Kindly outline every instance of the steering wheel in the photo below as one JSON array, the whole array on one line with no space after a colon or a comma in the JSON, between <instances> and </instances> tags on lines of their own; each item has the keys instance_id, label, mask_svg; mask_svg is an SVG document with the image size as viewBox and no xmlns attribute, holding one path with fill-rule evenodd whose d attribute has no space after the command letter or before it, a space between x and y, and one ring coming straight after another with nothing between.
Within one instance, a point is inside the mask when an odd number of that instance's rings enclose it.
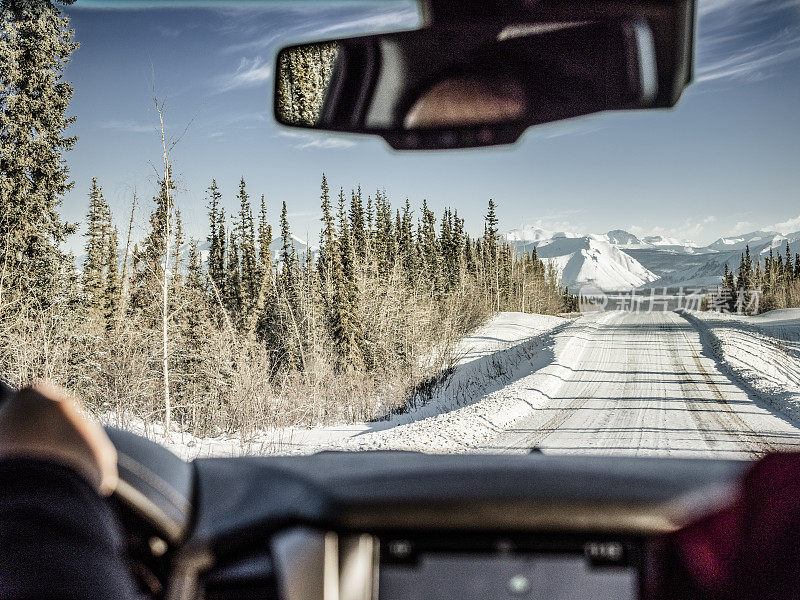
<instances>
[{"instance_id":1,"label":"steering wheel","mask_svg":"<svg viewBox=\"0 0 800 600\"><path fill-rule=\"evenodd\" d=\"M111 427L104 428L116 449L119 479L114 495L120 502L148 524L171 545L176 545L183 540L191 521L195 474L193 465L182 460L163 446L130 432Z\"/></svg>"}]
</instances>

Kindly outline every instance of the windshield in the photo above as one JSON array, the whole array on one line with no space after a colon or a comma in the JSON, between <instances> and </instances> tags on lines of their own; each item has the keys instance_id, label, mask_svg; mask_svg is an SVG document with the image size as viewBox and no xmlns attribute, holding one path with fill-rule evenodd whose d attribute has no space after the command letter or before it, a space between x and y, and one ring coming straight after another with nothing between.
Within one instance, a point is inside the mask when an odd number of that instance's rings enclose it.
<instances>
[{"instance_id":1,"label":"windshield","mask_svg":"<svg viewBox=\"0 0 800 600\"><path fill-rule=\"evenodd\" d=\"M515 145L475 150L397 153L379 138L296 130L274 123L272 105L276 55L282 46L345 36L418 28L422 18L415 2L166 2L80 0L75 3L4 3L0 19L0 378L18 387L48 377L77 394L93 417L162 442L183 457L352 450L401 449L428 452L514 452L636 454L745 458L800 445L800 242L800 112L800 9L795 1L699 0L694 80L674 110L603 113L532 128ZM319 111L322 99L292 99L298 113Z\"/></svg>"}]
</instances>

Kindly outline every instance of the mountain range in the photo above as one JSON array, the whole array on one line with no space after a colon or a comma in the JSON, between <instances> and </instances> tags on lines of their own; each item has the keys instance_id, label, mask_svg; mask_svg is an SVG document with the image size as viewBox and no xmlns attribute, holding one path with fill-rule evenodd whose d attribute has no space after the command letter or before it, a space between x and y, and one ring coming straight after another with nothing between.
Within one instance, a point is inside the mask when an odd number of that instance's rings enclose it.
<instances>
[{"instance_id":1,"label":"mountain range","mask_svg":"<svg viewBox=\"0 0 800 600\"><path fill-rule=\"evenodd\" d=\"M747 245L753 257L763 260L771 251L783 254L788 240L792 256L800 250L800 232L785 235L772 231L757 231L741 235L723 237L704 247L676 239L657 235L641 237L621 229L615 229L603 234L584 235L565 231L554 232L531 225L505 233L504 239L521 251L529 252L535 247L540 258L546 261L551 260L560 273L563 284L576 291L586 285L609 291L671 287L709 287L719 285L726 263L729 269L736 270Z\"/></svg>"}]
</instances>

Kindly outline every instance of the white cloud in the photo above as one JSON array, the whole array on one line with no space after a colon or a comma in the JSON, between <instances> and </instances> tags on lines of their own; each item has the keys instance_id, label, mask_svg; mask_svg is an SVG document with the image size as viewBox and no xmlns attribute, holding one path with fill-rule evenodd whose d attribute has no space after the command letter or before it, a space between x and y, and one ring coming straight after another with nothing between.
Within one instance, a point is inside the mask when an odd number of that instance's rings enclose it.
<instances>
[{"instance_id":1,"label":"white cloud","mask_svg":"<svg viewBox=\"0 0 800 600\"><path fill-rule=\"evenodd\" d=\"M755 9L762 13L771 10L780 10L799 6L797 0L699 0L698 5L698 10L701 17L705 17L714 13L729 12L735 9L739 10L748 8Z\"/></svg>"},{"instance_id":2,"label":"white cloud","mask_svg":"<svg viewBox=\"0 0 800 600\"><path fill-rule=\"evenodd\" d=\"M223 128L252 129L258 127L269 120L268 114L264 112L246 112L238 114L229 114L221 115L217 122L218 126Z\"/></svg>"},{"instance_id":3,"label":"white cloud","mask_svg":"<svg viewBox=\"0 0 800 600\"><path fill-rule=\"evenodd\" d=\"M697 68L697 82L704 82L722 79L744 79L755 80L763 78L771 68L800 58L800 27L784 28L771 38L737 53L719 58L701 65Z\"/></svg>"},{"instance_id":4,"label":"white cloud","mask_svg":"<svg viewBox=\"0 0 800 600\"><path fill-rule=\"evenodd\" d=\"M376 32L390 28L401 26L415 26L418 22L418 16L416 10L406 8L401 10L391 9L383 13L370 16L332 24L319 27L310 31L308 35L315 35L322 36L340 32Z\"/></svg>"},{"instance_id":5,"label":"white cloud","mask_svg":"<svg viewBox=\"0 0 800 600\"><path fill-rule=\"evenodd\" d=\"M694 244L696 240L700 237L708 225L716 221L716 216L710 215L698 220L687 218L682 225L675 227L668 227L658 226L647 228L635 225L629 226L626 230L640 238L647 236L659 235L663 237L675 238L685 243Z\"/></svg>"},{"instance_id":6,"label":"white cloud","mask_svg":"<svg viewBox=\"0 0 800 600\"><path fill-rule=\"evenodd\" d=\"M752 81L764 79L772 74L776 67L800 58L800 24L798 20L800 5L799 0L699 0L700 19L698 27L697 82L707 82L721 80L741 80Z\"/></svg>"},{"instance_id":7,"label":"white cloud","mask_svg":"<svg viewBox=\"0 0 800 600\"><path fill-rule=\"evenodd\" d=\"M223 26L226 31L234 32L240 40L222 49L222 53L227 54L269 50L277 43L286 44L306 40L376 33L383 31L412 28L419 24L419 15L415 6L402 3L385 1L383 6L358 6L330 7L320 3L295 3L290 6L290 24L278 27L274 26L275 15L262 11L223 11ZM264 15L268 17L268 21L263 20Z\"/></svg>"},{"instance_id":8,"label":"white cloud","mask_svg":"<svg viewBox=\"0 0 800 600\"><path fill-rule=\"evenodd\" d=\"M788 219L785 221L768 226L765 229L769 231L776 231L782 234L794 233L800 231L800 215L796 217Z\"/></svg>"},{"instance_id":9,"label":"white cloud","mask_svg":"<svg viewBox=\"0 0 800 600\"><path fill-rule=\"evenodd\" d=\"M218 93L226 92L237 89L257 87L270 78L272 73L272 68L271 64L265 61L259 56L251 59L241 58L239 64L233 73L219 77L217 81Z\"/></svg>"},{"instance_id":10,"label":"white cloud","mask_svg":"<svg viewBox=\"0 0 800 600\"><path fill-rule=\"evenodd\" d=\"M356 142L340 138L330 137L332 138L314 139L310 140L297 146L299 149L310 148L330 149L339 148L348 148L354 146Z\"/></svg>"},{"instance_id":11,"label":"white cloud","mask_svg":"<svg viewBox=\"0 0 800 600\"><path fill-rule=\"evenodd\" d=\"M104 129L108 129L132 133L152 133L156 131L155 124L145 124L128 121L111 120L111 121L100 122L99 126Z\"/></svg>"},{"instance_id":12,"label":"white cloud","mask_svg":"<svg viewBox=\"0 0 800 600\"><path fill-rule=\"evenodd\" d=\"M533 138L553 139L568 136L578 136L591 134L604 129L603 125L590 117L584 117L579 121L564 121L548 124L531 130L528 135Z\"/></svg>"},{"instance_id":13,"label":"white cloud","mask_svg":"<svg viewBox=\"0 0 800 600\"><path fill-rule=\"evenodd\" d=\"M182 32L180 28L174 27L169 27L162 25L156 25L156 29L163 38L171 39L175 39L180 36Z\"/></svg>"},{"instance_id":14,"label":"white cloud","mask_svg":"<svg viewBox=\"0 0 800 600\"><path fill-rule=\"evenodd\" d=\"M296 144L293 147L297 149L306 149L310 148L327 149L342 149L352 147L357 143L351 139L341 137L328 134L317 134L315 135L291 131L280 131L279 136L296 140Z\"/></svg>"},{"instance_id":15,"label":"white cloud","mask_svg":"<svg viewBox=\"0 0 800 600\"><path fill-rule=\"evenodd\" d=\"M753 223L749 221L738 221L730 231L730 235L736 235L753 231L754 227Z\"/></svg>"}]
</instances>

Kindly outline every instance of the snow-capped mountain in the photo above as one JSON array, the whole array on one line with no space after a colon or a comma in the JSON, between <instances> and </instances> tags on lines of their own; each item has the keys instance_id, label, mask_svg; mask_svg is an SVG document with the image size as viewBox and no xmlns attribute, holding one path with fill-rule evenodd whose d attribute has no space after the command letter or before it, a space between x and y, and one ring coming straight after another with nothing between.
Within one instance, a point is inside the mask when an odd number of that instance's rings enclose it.
<instances>
[{"instance_id":1,"label":"snow-capped mountain","mask_svg":"<svg viewBox=\"0 0 800 600\"><path fill-rule=\"evenodd\" d=\"M582 237L581 234L563 231L554 231L548 230L532 225L527 225L522 228L509 231L503 236L506 241L511 242L538 242L543 240L547 240L555 238L571 238Z\"/></svg>"},{"instance_id":2,"label":"snow-capped mountain","mask_svg":"<svg viewBox=\"0 0 800 600\"><path fill-rule=\"evenodd\" d=\"M693 247L694 245L688 242L682 241L672 237L668 237L657 235L652 236L647 236L643 238L643 241L650 246L662 246Z\"/></svg>"},{"instance_id":3,"label":"snow-capped mountain","mask_svg":"<svg viewBox=\"0 0 800 600\"><path fill-rule=\"evenodd\" d=\"M562 284L576 291L584 286L591 286L610 291L633 289L659 278L630 256L626 254L602 236L591 235L578 237L559 237L529 242L512 242L521 251L529 252L536 246L539 258L554 265L558 269Z\"/></svg>"},{"instance_id":4,"label":"snow-capped mountain","mask_svg":"<svg viewBox=\"0 0 800 600\"><path fill-rule=\"evenodd\" d=\"M618 247L641 247L645 244L636 235L620 229L615 229L606 233L605 236L608 242Z\"/></svg>"},{"instance_id":5,"label":"snow-capped mountain","mask_svg":"<svg viewBox=\"0 0 800 600\"><path fill-rule=\"evenodd\" d=\"M726 264L730 270L737 270L743 252L748 245L753 258L763 260L772 251L783 255L788 240L792 256L800 250L800 232L784 235L769 231L757 231L746 234L721 238L708 246L699 246L678 239L658 235L641 237L621 229L615 229L603 234L580 234L549 231L533 225L508 232L503 238L522 251L530 251L535 245L540 258L551 261L560 272L563 284L575 290L585 285L592 285L607 291L618 291L635 288L672 287L710 287L719 285Z\"/></svg>"},{"instance_id":6,"label":"snow-capped mountain","mask_svg":"<svg viewBox=\"0 0 800 600\"><path fill-rule=\"evenodd\" d=\"M676 286L688 287L695 286L715 286L720 284L725 265L731 270L737 271L744 249L749 246L752 259L763 261L770 253L783 255L788 241L792 257L800 251L800 232L786 235L770 232L756 232L740 238L722 238L707 248L727 248L727 251L716 250L697 256L703 259L699 264L691 265L664 274L649 287Z\"/></svg>"},{"instance_id":7,"label":"snow-capped mountain","mask_svg":"<svg viewBox=\"0 0 800 600\"><path fill-rule=\"evenodd\" d=\"M528 226L508 232L503 238L523 250L530 251L532 246L536 246L541 259L551 260L559 270L564 285L576 290L585 285L592 285L604 290L617 291L647 286L674 271L698 266L705 261L695 256L700 250L693 245L676 239L659 236L640 237L622 229L615 229L603 234L579 234L568 232L555 232L534 226Z\"/></svg>"},{"instance_id":8,"label":"snow-capped mountain","mask_svg":"<svg viewBox=\"0 0 800 600\"><path fill-rule=\"evenodd\" d=\"M696 245L687 241L682 241L676 238L658 235L646 236L641 238L625 230L615 229L604 234L608 241L619 248L631 249L646 249L650 248L670 250L676 252L695 253L697 249Z\"/></svg>"},{"instance_id":9,"label":"snow-capped mountain","mask_svg":"<svg viewBox=\"0 0 800 600\"><path fill-rule=\"evenodd\" d=\"M765 244L773 244L778 245L785 242L786 237L777 232L771 231L756 231L742 235L720 238L708 246L708 248L719 252L730 252L736 250L744 250L746 246L762 246Z\"/></svg>"}]
</instances>

